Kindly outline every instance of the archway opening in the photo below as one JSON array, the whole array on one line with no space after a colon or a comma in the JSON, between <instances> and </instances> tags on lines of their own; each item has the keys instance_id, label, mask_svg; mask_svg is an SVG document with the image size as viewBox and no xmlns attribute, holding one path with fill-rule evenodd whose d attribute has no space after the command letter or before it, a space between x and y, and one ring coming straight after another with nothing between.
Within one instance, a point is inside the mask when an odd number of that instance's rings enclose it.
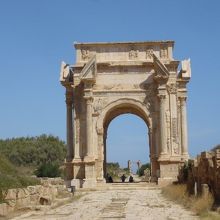
<instances>
[{"instance_id":1,"label":"archway opening","mask_svg":"<svg viewBox=\"0 0 220 220\"><path fill-rule=\"evenodd\" d=\"M109 168L116 172L113 178L117 179L116 174L118 177L123 174L128 175L136 175L138 170L142 165L151 163L149 158L150 152L149 138L148 131L148 127L145 121L140 117L133 113L129 113L125 112L117 115L109 122L105 128L105 134L106 138L104 154L105 154L104 166L105 168L105 178L109 169ZM119 170L117 167L119 164Z\"/></svg>"}]
</instances>

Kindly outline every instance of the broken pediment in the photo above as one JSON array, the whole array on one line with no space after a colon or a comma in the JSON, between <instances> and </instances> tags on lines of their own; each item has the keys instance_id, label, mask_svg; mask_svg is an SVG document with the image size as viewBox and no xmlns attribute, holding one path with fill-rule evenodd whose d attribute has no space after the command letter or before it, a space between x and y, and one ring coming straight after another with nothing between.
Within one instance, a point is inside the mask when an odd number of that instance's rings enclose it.
<instances>
[{"instance_id":1,"label":"broken pediment","mask_svg":"<svg viewBox=\"0 0 220 220\"><path fill-rule=\"evenodd\" d=\"M97 72L96 56L94 55L86 64L83 68L79 76L80 79L84 81L86 80L91 81L95 81L96 72Z\"/></svg>"},{"instance_id":2,"label":"broken pediment","mask_svg":"<svg viewBox=\"0 0 220 220\"><path fill-rule=\"evenodd\" d=\"M166 66L161 62L157 56L153 53L152 56L153 54L153 62L155 69L155 73L154 78L156 81L160 80L164 80L168 79L169 75L169 72Z\"/></svg>"}]
</instances>

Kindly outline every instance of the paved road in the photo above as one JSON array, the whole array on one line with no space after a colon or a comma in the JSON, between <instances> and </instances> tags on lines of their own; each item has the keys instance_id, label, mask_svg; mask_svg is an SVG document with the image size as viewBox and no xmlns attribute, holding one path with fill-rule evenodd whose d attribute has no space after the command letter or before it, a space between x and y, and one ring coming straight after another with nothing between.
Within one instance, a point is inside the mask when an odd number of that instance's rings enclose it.
<instances>
[{"instance_id":1,"label":"paved road","mask_svg":"<svg viewBox=\"0 0 220 220\"><path fill-rule=\"evenodd\" d=\"M129 188L113 187L111 189L87 192L86 194L79 199L70 203L56 208L43 211L35 211L29 212L13 219L14 220L84 220L101 220L113 219L144 220L191 220L198 219L189 211L174 203L169 201L162 196L160 189L153 187L133 187Z\"/></svg>"}]
</instances>

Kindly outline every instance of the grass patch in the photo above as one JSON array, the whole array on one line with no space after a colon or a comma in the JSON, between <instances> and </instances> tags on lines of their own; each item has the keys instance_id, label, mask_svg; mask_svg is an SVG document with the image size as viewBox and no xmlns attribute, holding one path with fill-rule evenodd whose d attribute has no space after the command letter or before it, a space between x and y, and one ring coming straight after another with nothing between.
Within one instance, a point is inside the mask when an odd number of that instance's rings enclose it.
<instances>
[{"instance_id":1,"label":"grass patch","mask_svg":"<svg viewBox=\"0 0 220 220\"><path fill-rule=\"evenodd\" d=\"M208 211L210 212L203 213L200 217L202 220L220 220L220 214L219 213Z\"/></svg>"},{"instance_id":2,"label":"grass patch","mask_svg":"<svg viewBox=\"0 0 220 220\"><path fill-rule=\"evenodd\" d=\"M206 216L208 216L211 209L213 205L214 201L213 197L210 193L209 195L205 197L199 196L198 197L194 196L189 196L187 189L185 184L178 184L176 185L171 185L167 186L162 189L162 194L169 199L178 203L182 205L193 212L201 217ZM218 215L218 219L220 219L220 215ZM210 217L206 219L212 219Z\"/></svg>"},{"instance_id":3,"label":"grass patch","mask_svg":"<svg viewBox=\"0 0 220 220\"><path fill-rule=\"evenodd\" d=\"M6 158L1 155L0 156L0 203L6 202L5 201L5 199L4 199L7 194L7 190L13 188L19 188L26 187L30 185L35 185L40 184L40 181L38 179L28 176L23 175L16 167L9 162Z\"/></svg>"}]
</instances>

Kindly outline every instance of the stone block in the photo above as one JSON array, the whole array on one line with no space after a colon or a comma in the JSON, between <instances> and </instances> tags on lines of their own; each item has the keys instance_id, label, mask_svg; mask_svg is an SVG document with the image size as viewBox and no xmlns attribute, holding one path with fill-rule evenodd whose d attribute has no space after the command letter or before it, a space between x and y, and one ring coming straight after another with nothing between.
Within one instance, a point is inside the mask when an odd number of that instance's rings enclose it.
<instances>
[{"instance_id":1,"label":"stone block","mask_svg":"<svg viewBox=\"0 0 220 220\"><path fill-rule=\"evenodd\" d=\"M177 176L179 171L179 167L178 164L170 163L172 164L166 163L162 164L160 164L160 178L171 178L177 180Z\"/></svg>"},{"instance_id":2,"label":"stone block","mask_svg":"<svg viewBox=\"0 0 220 220\"><path fill-rule=\"evenodd\" d=\"M9 215L8 214L8 210L7 206L9 206L5 203L1 203L0 206L0 217L3 216Z\"/></svg>"},{"instance_id":3,"label":"stone block","mask_svg":"<svg viewBox=\"0 0 220 220\"><path fill-rule=\"evenodd\" d=\"M8 200L16 200L17 196L17 189L8 189L7 194L5 199Z\"/></svg>"},{"instance_id":4,"label":"stone block","mask_svg":"<svg viewBox=\"0 0 220 220\"><path fill-rule=\"evenodd\" d=\"M34 195L30 195L30 204L33 205L38 205L39 203L39 199L40 195L38 194L32 194Z\"/></svg>"},{"instance_id":5,"label":"stone block","mask_svg":"<svg viewBox=\"0 0 220 220\"><path fill-rule=\"evenodd\" d=\"M201 184L202 197L203 196L206 200L208 198L209 192L209 188L208 184Z\"/></svg>"},{"instance_id":6,"label":"stone block","mask_svg":"<svg viewBox=\"0 0 220 220\"><path fill-rule=\"evenodd\" d=\"M17 189L17 199L20 199L25 198L29 196L29 192L27 188L21 188Z\"/></svg>"},{"instance_id":7,"label":"stone block","mask_svg":"<svg viewBox=\"0 0 220 220\"><path fill-rule=\"evenodd\" d=\"M28 186L27 189L30 195L32 195L37 194L38 190L38 187L36 186Z\"/></svg>"},{"instance_id":8,"label":"stone block","mask_svg":"<svg viewBox=\"0 0 220 220\"><path fill-rule=\"evenodd\" d=\"M16 206L19 210L19 208L24 208L29 206L30 204L30 196L27 197L19 198L16 200Z\"/></svg>"}]
</instances>

